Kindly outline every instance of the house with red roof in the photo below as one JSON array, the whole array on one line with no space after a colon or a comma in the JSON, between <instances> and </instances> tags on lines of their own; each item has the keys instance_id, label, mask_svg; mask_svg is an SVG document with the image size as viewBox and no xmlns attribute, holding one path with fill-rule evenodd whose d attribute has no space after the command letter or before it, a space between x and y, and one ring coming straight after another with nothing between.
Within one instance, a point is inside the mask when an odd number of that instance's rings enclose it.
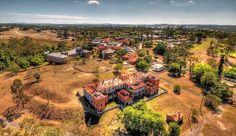
<instances>
[{"instance_id":1,"label":"house with red roof","mask_svg":"<svg viewBox=\"0 0 236 136\"><path fill-rule=\"evenodd\" d=\"M126 90L125 89L121 89L123 90L116 92L118 100L119 99L123 104L124 102L124 105L129 105L133 103L133 100L130 93Z\"/></svg>"},{"instance_id":2,"label":"house with red roof","mask_svg":"<svg viewBox=\"0 0 236 136\"><path fill-rule=\"evenodd\" d=\"M129 54L125 54L122 58L128 62L128 63L133 64L134 64L138 61L139 57L137 54L133 53L127 53Z\"/></svg>"},{"instance_id":3,"label":"house with red roof","mask_svg":"<svg viewBox=\"0 0 236 136\"><path fill-rule=\"evenodd\" d=\"M86 85L83 87L84 91L84 95L85 97L94 108L99 111L103 111L105 108L106 104L110 101L117 99L124 105L128 105L132 104L135 99L138 99L144 96L148 96L153 95L157 93L159 88L159 78L158 78L154 76L147 76L146 74L142 73L133 73L133 74L121 76L114 78L110 80L102 81Z\"/></svg>"}]
</instances>

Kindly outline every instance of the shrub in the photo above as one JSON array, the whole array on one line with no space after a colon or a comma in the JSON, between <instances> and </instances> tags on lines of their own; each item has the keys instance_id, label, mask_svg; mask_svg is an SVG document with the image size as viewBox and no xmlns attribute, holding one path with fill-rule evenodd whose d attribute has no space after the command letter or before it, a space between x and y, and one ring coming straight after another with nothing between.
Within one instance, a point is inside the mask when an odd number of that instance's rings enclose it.
<instances>
[{"instance_id":1,"label":"shrub","mask_svg":"<svg viewBox=\"0 0 236 136\"><path fill-rule=\"evenodd\" d=\"M229 78L236 79L236 68L231 68L224 71L224 76Z\"/></svg>"},{"instance_id":2,"label":"shrub","mask_svg":"<svg viewBox=\"0 0 236 136\"><path fill-rule=\"evenodd\" d=\"M218 109L218 104L219 106L222 101L219 97L215 95L210 94L206 96L205 101L205 105L211 109L215 111L219 110Z\"/></svg>"},{"instance_id":3,"label":"shrub","mask_svg":"<svg viewBox=\"0 0 236 136\"><path fill-rule=\"evenodd\" d=\"M27 59L21 58L18 60L18 64L21 68L25 69L29 67L30 65L30 63Z\"/></svg>"},{"instance_id":4,"label":"shrub","mask_svg":"<svg viewBox=\"0 0 236 136\"><path fill-rule=\"evenodd\" d=\"M42 58L37 56L34 57L30 59L32 60L30 62L32 66L37 66L42 64L43 62Z\"/></svg>"},{"instance_id":5,"label":"shrub","mask_svg":"<svg viewBox=\"0 0 236 136\"><path fill-rule=\"evenodd\" d=\"M180 94L181 89L180 85L174 85L174 87L173 92L177 94Z\"/></svg>"},{"instance_id":6,"label":"shrub","mask_svg":"<svg viewBox=\"0 0 236 136\"><path fill-rule=\"evenodd\" d=\"M180 127L177 123L173 122L172 121L169 125L169 136L179 136L180 132Z\"/></svg>"}]
</instances>

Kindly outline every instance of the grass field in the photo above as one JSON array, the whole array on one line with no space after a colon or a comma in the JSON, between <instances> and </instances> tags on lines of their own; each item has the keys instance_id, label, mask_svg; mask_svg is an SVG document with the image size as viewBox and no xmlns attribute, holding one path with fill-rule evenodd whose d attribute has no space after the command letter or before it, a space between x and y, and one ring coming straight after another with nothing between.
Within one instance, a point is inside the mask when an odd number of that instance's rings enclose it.
<instances>
[{"instance_id":1,"label":"grass field","mask_svg":"<svg viewBox=\"0 0 236 136\"><path fill-rule=\"evenodd\" d=\"M195 46L190 50L193 51L206 51L207 49L210 45L211 41L216 41L216 40L212 38L208 38L203 41L201 42L203 43L197 44L192 45Z\"/></svg>"}]
</instances>

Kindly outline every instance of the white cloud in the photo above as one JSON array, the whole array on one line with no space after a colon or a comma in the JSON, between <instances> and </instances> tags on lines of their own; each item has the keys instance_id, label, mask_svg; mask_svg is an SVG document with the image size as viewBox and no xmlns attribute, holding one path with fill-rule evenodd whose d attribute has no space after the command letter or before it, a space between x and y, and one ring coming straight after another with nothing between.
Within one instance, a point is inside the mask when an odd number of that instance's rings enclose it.
<instances>
[{"instance_id":1,"label":"white cloud","mask_svg":"<svg viewBox=\"0 0 236 136\"><path fill-rule=\"evenodd\" d=\"M90 5L100 5L100 2L97 0L89 0L86 2Z\"/></svg>"},{"instance_id":2,"label":"white cloud","mask_svg":"<svg viewBox=\"0 0 236 136\"><path fill-rule=\"evenodd\" d=\"M77 0L73 2L76 3L76 4L80 2Z\"/></svg>"},{"instance_id":3,"label":"white cloud","mask_svg":"<svg viewBox=\"0 0 236 136\"><path fill-rule=\"evenodd\" d=\"M176 2L172 0L169 2L172 4L173 4Z\"/></svg>"},{"instance_id":4,"label":"white cloud","mask_svg":"<svg viewBox=\"0 0 236 136\"><path fill-rule=\"evenodd\" d=\"M191 0L187 2L189 3L187 4L191 4L189 5L196 3L192 0Z\"/></svg>"},{"instance_id":5,"label":"white cloud","mask_svg":"<svg viewBox=\"0 0 236 136\"><path fill-rule=\"evenodd\" d=\"M194 0L190 0L180 1L170 0L170 4L177 6L181 6L194 5L195 3L195 1Z\"/></svg>"}]
</instances>

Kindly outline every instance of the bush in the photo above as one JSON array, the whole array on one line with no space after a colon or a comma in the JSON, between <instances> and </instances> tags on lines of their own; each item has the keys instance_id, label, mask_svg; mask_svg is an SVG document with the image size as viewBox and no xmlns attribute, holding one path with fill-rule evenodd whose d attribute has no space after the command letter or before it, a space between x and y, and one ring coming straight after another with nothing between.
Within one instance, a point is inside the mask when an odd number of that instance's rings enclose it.
<instances>
[{"instance_id":1,"label":"bush","mask_svg":"<svg viewBox=\"0 0 236 136\"><path fill-rule=\"evenodd\" d=\"M179 73L180 71L180 65L177 63L173 63L168 67L168 71L173 75L174 73L175 75Z\"/></svg>"},{"instance_id":2,"label":"bush","mask_svg":"<svg viewBox=\"0 0 236 136\"><path fill-rule=\"evenodd\" d=\"M210 65L206 64L198 63L200 64L197 64L192 68L191 73L192 78L194 78L198 84L199 83L201 82L201 78L204 73L210 72L214 72L215 74L215 72Z\"/></svg>"},{"instance_id":3,"label":"bush","mask_svg":"<svg viewBox=\"0 0 236 136\"><path fill-rule=\"evenodd\" d=\"M18 60L18 64L21 68L25 69L29 67L30 65L30 63L27 59L21 58Z\"/></svg>"},{"instance_id":4,"label":"bush","mask_svg":"<svg viewBox=\"0 0 236 136\"><path fill-rule=\"evenodd\" d=\"M224 76L229 78L236 79L236 68L231 68L224 71Z\"/></svg>"},{"instance_id":5,"label":"bush","mask_svg":"<svg viewBox=\"0 0 236 136\"><path fill-rule=\"evenodd\" d=\"M6 69L6 65L2 62L0 60L0 71L1 71Z\"/></svg>"},{"instance_id":6,"label":"bush","mask_svg":"<svg viewBox=\"0 0 236 136\"><path fill-rule=\"evenodd\" d=\"M169 136L179 136L180 132L180 127L177 123L173 122L172 121L169 125Z\"/></svg>"},{"instance_id":7,"label":"bush","mask_svg":"<svg viewBox=\"0 0 236 136\"><path fill-rule=\"evenodd\" d=\"M218 109L218 104L219 106L222 101L219 97L215 95L210 94L206 96L205 101L205 105L209 108L215 111L219 110Z\"/></svg>"},{"instance_id":8,"label":"bush","mask_svg":"<svg viewBox=\"0 0 236 136\"><path fill-rule=\"evenodd\" d=\"M132 106L130 106L124 109L119 115L119 116L127 130L129 131L131 135L146 135L151 134L153 133L155 135L162 135L166 133L165 126L164 122L165 123L164 119L161 115L161 114L153 112L149 109L145 102L141 101L136 104Z\"/></svg>"},{"instance_id":9,"label":"bush","mask_svg":"<svg viewBox=\"0 0 236 136\"><path fill-rule=\"evenodd\" d=\"M153 49L154 53L160 55L165 55L163 54L167 51L166 50L167 47L165 43L159 42L155 48Z\"/></svg>"},{"instance_id":10,"label":"bush","mask_svg":"<svg viewBox=\"0 0 236 136\"><path fill-rule=\"evenodd\" d=\"M32 58L31 59L30 64L33 66L37 66L43 64L43 59L42 61L41 57L36 56Z\"/></svg>"},{"instance_id":11,"label":"bush","mask_svg":"<svg viewBox=\"0 0 236 136\"><path fill-rule=\"evenodd\" d=\"M149 66L149 64L145 61L140 59L140 61L139 59L136 63L136 67L141 70L146 71L148 70Z\"/></svg>"},{"instance_id":12,"label":"bush","mask_svg":"<svg viewBox=\"0 0 236 136\"><path fill-rule=\"evenodd\" d=\"M147 48L152 48L153 46L153 42L151 41L146 41L145 43L144 41L144 46Z\"/></svg>"},{"instance_id":13,"label":"bush","mask_svg":"<svg viewBox=\"0 0 236 136\"><path fill-rule=\"evenodd\" d=\"M138 52L138 54L140 57L144 57L146 53L145 49L140 49Z\"/></svg>"},{"instance_id":14,"label":"bush","mask_svg":"<svg viewBox=\"0 0 236 136\"><path fill-rule=\"evenodd\" d=\"M9 70L13 72L14 73L15 73L19 72L20 68L16 63L10 63L9 68Z\"/></svg>"},{"instance_id":15,"label":"bush","mask_svg":"<svg viewBox=\"0 0 236 136\"><path fill-rule=\"evenodd\" d=\"M177 94L180 94L181 89L180 85L174 85L174 87L173 92Z\"/></svg>"}]
</instances>

